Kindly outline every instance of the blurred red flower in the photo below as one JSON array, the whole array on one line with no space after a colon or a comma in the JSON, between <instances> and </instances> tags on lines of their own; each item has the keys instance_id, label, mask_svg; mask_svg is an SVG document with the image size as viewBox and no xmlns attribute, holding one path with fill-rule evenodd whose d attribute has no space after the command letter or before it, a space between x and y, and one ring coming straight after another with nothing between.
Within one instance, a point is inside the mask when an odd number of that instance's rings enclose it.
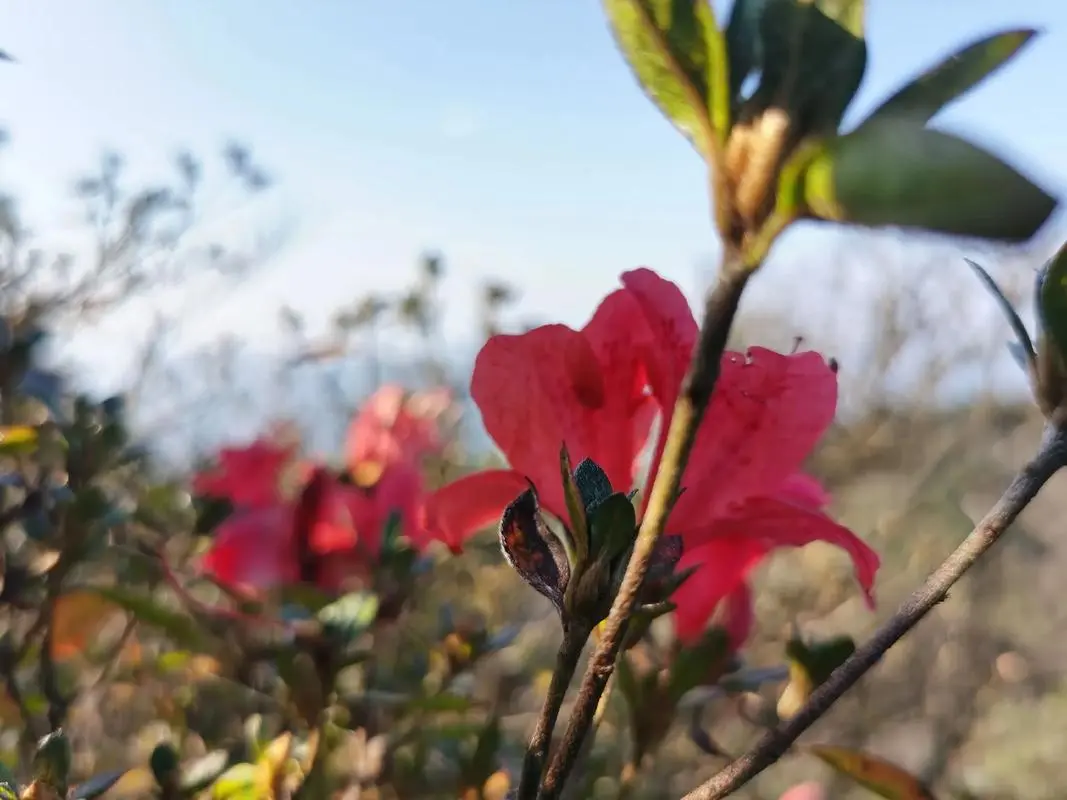
<instances>
[{"instance_id":1,"label":"blurred red flower","mask_svg":"<svg viewBox=\"0 0 1067 800\"><path fill-rule=\"evenodd\" d=\"M456 543L499 519L502 509L533 482L543 506L558 517L567 518L559 472L559 448L565 443L575 463L589 457L603 468L617 492L637 485L639 458L646 446L657 410L661 416L660 433L655 443L648 483L655 478L679 389L697 339L698 326L680 289L650 270L640 269L622 274L622 288L608 295L582 330L549 324L520 335L498 335L487 341L476 360L471 391L489 433L512 468L474 473L436 491L427 502L428 518L440 539ZM799 470L834 417L837 395L836 373L818 353L806 352L789 355L754 347L746 353L725 352L717 385L683 478L684 492L672 511L667 532L682 536L685 550L678 568L698 565L698 570L674 595L676 632L683 641L698 637L717 610L738 645L748 636L753 612L746 577L772 549L823 540L847 550L869 603L879 559L871 548L824 513L828 498L815 480Z\"/></svg>"},{"instance_id":2,"label":"blurred red flower","mask_svg":"<svg viewBox=\"0 0 1067 800\"><path fill-rule=\"evenodd\" d=\"M228 499L236 506L233 513L217 528L212 545L201 561L202 569L224 585L255 592L309 580L326 591L337 592L354 581L366 581L379 554L384 530L394 512L400 515L401 531L417 549L423 549L432 539L425 525L424 492L419 461L442 446L436 422L451 401L443 391L408 396L399 386L385 386L369 398L351 422L346 445L346 467L352 480L344 480L320 464L297 462L294 449L260 439L243 448L223 448L217 467L196 477L193 485L198 493ZM283 477L287 468L296 483L296 493L283 491Z\"/></svg>"}]
</instances>

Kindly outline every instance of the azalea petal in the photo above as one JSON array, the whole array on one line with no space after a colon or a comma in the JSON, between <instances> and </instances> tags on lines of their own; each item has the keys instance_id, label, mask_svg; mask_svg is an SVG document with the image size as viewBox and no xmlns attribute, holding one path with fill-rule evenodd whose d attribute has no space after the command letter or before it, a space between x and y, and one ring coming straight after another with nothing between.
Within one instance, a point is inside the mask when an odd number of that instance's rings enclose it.
<instances>
[{"instance_id":1,"label":"azalea petal","mask_svg":"<svg viewBox=\"0 0 1067 800\"><path fill-rule=\"evenodd\" d=\"M678 571L683 571L695 565L699 568L671 596L677 607L674 612L675 632L678 639L687 643L699 639L722 601L731 598L731 608L725 621L732 640L739 644L737 637L742 641L747 635L751 626L751 606L737 605L745 602L748 598L740 595L748 572L768 553L769 545L756 539L724 538L713 539L694 547L687 541L685 551L678 565Z\"/></svg>"},{"instance_id":2,"label":"azalea petal","mask_svg":"<svg viewBox=\"0 0 1067 800\"><path fill-rule=\"evenodd\" d=\"M236 588L249 588L257 590L268 590L298 581L298 568L295 544L292 537L292 507L277 506L235 513L219 526L210 548L200 561L201 569L221 583Z\"/></svg>"},{"instance_id":3,"label":"azalea petal","mask_svg":"<svg viewBox=\"0 0 1067 800\"><path fill-rule=\"evenodd\" d=\"M627 294L633 298L639 308L649 342L642 355L649 384L662 413L658 439L653 452L648 476L654 480L662 456L670 421L683 378L687 372L699 330L687 301L677 285L661 277L651 269L641 268L623 273L621 280ZM649 494L646 490L642 500L642 511L647 504Z\"/></svg>"},{"instance_id":4,"label":"azalea petal","mask_svg":"<svg viewBox=\"0 0 1067 800\"><path fill-rule=\"evenodd\" d=\"M195 476L193 482L194 493L228 499L235 505L250 508L268 508L279 501L279 479L282 470L292 457L294 448L265 439L258 439L245 446L221 448L217 457L217 463L214 467Z\"/></svg>"},{"instance_id":5,"label":"azalea petal","mask_svg":"<svg viewBox=\"0 0 1067 800\"><path fill-rule=\"evenodd\" d=\"M524 491L529 488L529 483L523 475L512 470L488 470L463 477L429 494L425 502L425 526L432 536L447 545L455 552L459 552L462 545L471 535L488 527L498 525L504 509ZM559 514L558 508L552 512Z\"/></svg>"},{"instance_id":6,"label":"azalea petal","mask_svg":"<svg viewBox=\"0 0 1067 800\"><path fill-rule=\"evenodd\" d=\"M697 525L699 520L712 520L726 513L728 508L748 497L774 493L798 470L834 417L837 397L837 376L819 354L811 352L786 355L763 348L751 348L747 354L725 353L715 391L698 435L682 482L686 490L673 513L686 519L686 525Z\"/></svg>"},{"instance_id":7,"label":"azalea petal","mask_svg":"<svg viewBox=\"0 0 1067 800\"><path fill-rule=\"evenodd\" d=\"M720 608L722 615L722 623L730 638L731 646L735 651L741 648L748 639L754 624L754 605L751 591L747 584L743 582L728 595L724 599Z\"/></svg>"},{"instance_id":8,"label":"azalea petal","mask_svg":"<svg viewBox=\"0 0 1067 800\"><path fill-rule=\"evenodd\" d=\"M777 494L798 504L817 509L823 508L830 503L831 497L818 480L811 476L798 472L789 477L778 490Z\"/></svg>"},{"instance_id":9,"label":"azalea petal","mask_svg":"<svg viewBox=\"0 0 1067 800\"><path fill-rule=\"evenodd\" d=\"M605 400L604 407L589 431L590 457L605 471L614 489L625 492L635 486L642 453L645 449L658 408L655 398L648 393L645 357L654 343L646 327L633 322L641 317L641 308L630 292L620 289L610 294L600 303L593 316L582 330L599 362L605 385Z\"/></svg>"},{"instance_id":10,"label":"azalea petal","mask_svg":"<svg viewBox=\"0 0 1067 800\"><path fill-rule=\"evenodd\" d=\"M565 443L575 464L588 457L596 460L595 445L599 433L597 416L606 405L606 388L600 366L590 344L583 334L562 325L545 325L520 335L497 335L488 340L477 356L472 378L471 394L481 412L486 430L505 455L510 466L533 482L544 505L550 508L563 507L563 490L559 474L560 447Z\"/></svg>"},{"instance_id":11,"label":"azalea petal","mask_svg":"<svg viewBox=\"0 0 1067 800\"><path fill-rule=\"evenodd\" d=\"M653 350L645 354L649 381L654 395L658 398L666 413L673 408L683 378L688 368L699 330L686 298L676 284L663 278L649 268L640 268L623 273L621 281L627 292L637 303L651 337Z\"/></svg>"},{"instance_id":12,"label":"azalea petal","mask_svg":"<svg viewBox=\"0 0 1067 800\"><path fill-rule=\"evenodd\" d=\"M822 541L838 546L847 552L852 560L856 576L869 606L874 607L874 585L881 558L873 549L846 527L835 522L823 512L791 502L790 498L774 497L755 497L738 506L730 517L724 518L707 527L682 533L687 548L691 547L697 550L714 543L738 543L751 542L767 551L781 547L800 547L815 541Z\"/></svg>"},{"instance_id":13,"label":"azalea petal","mask_svg":"<svg viewBox=\"0 0 1067 800\"><path fill-rule=\"evenodd\" d=\"M354 467L365 460L388 464L403 460L415 461L439 449L442 445L437 425L437 418L442 412L448 392L436 392L431 395L410 395L402 386L391 384L381 387L363 404L349 427L346 440L346 455L349 466Z\"/></svg>"}]
</instances>

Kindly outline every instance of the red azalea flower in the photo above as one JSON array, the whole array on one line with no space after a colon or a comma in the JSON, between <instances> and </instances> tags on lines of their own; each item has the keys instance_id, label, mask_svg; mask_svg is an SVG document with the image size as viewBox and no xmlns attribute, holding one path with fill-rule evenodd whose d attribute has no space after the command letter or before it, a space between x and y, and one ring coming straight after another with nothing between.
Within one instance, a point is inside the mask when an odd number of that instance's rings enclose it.
<instances>
[{"instance_id":1,"label":"red azalea flower","mask_svg":"<svg viewBox=\"0 0 1067 800\"><path fill-rule=\"evenodd\" d=\"M446 393L437 391L407 396L399 387L385 387L375 394L357 415L349 431L347 450L356 485L344 483L323 467L309 464L292 476L298 483L298 495L290 501L279 490L280 471L290 464L295 447L283 447L262 439L245 448L226 448L220 452L218 468L197 477L194 484L201 493L227 497L239 507L221 526L202 564L203 569L224 584L258 592L309 579L324 590L335 592L354 581L367 580L380 552L382 535L394 511L400 514L403 534L420 550L433 539L425 525L424 492L418 458L440 447L435 421L451 401Z\"/></svg>"},{"instance_id":2,"label":"red azalea flower","mask_svg":"<svg viewBox=\"0 0 1067 800\"><path fill-rule=\"evenodd\" d=\"M282 469L291 459L295 449L261 437L244 447L229 447L220 449L215 467L197 475L193 482L194 492L203 495L228 499L236 506L251 508L267 508L277 503L279 495L279 480Z\"/></svg>"},{"instance_id":3,"label":"red azalea flower","mask_svg":"<svg viewBox=\"0 0 1067 800\"><path fill-rule=\"evenodd\" d=\"M348 463L353 466L366 462L385 464L400 462L416 463L426 455L440 450L442 446L438 428L438 419L451 405L450 393L443 389L411 394L398 385L387 385L378 389L363 405L351 423L347 436L346 451Z\"/></svg>"},{"instance_id":4,"label":"red azalea flower","mask_svg":"<svg viewBox=\"0 0 1067 800\"><path fill-rule=\"evenodd\" d=\"M472 395L482 413L486 429L508 459L512 469L475 473L437 491L428 503L428 518L443 539L456 542L499 519L502 509L533 481L544 508L566 519L559 474L559 449L565 442L575 464L588 456L604 469L617 492L635 484L635 463L647 440L655 409L664 415L648 481L655 477L678 391L699 332L686 300L676 286L645 268L623 274L623 289L610 293L581 332L559 325L546 325L524 334L492 337L479 354L472 379ZM785 355L754 347L747 354L725 353L713 401L707 412L682 481L685 491L672 511L667 531L683 536L685 551L679 569L695 564L701 567L675 594L677 634L685 641L697 637L720 604L738 645L747 635L751 622L751 602L745 580L752 567L773 548L825 540L847 549L869 602L879 558L868 546L821 511L827 499L815 480L798 471L834 416L836 404L836 374L817 353Z\"/></svg>"}]
</instances>

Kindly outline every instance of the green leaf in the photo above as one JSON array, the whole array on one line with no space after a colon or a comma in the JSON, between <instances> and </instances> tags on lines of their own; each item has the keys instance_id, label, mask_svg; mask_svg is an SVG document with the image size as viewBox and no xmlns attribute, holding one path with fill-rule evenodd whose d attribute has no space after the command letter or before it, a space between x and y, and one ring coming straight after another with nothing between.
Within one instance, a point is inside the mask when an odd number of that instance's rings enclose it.
<instances>
[{"instance_id":1,"label":"green leaf","mask_svg":"<svg viewBox=\"0 0 1067 800\"><path fill-rule=\"evenodd\" d=\"M39 742L33 758L32 769L33 780L59 790L61 794L66 794L73 756L70 742L63 731L59 729L43 737Z\"/></svg>"},{"instance_id":2,"label":"green leaf","mask_svg":"<svg viewBox=\"0 0 1067 800\"><path fill-rule=\"evenodd\" d=\"M890 97L871 113L861 125L892 116L906 116L921 122L927 122L942 109L961 97L1013 58L1039 32L1031 28L1021 28L992 34L967 45L925 71Z\"/></svg>"},{"instance_id":3,"label":"green leaf","mask_svg":"<svg viewBox=\"0 0 1067 800\"><path fill-rule=\"evenodd\" d=\"M614 493L595 508L590 518L590 527L591 551L594 559L613 561L634 543L637 532L636 508L625 493Z\"/></svg>"},{"instance_id":4,"label":"green leaf","mask_svg":"<svg viewBox=\"0 0 1067 800\"><path fill-rule=\"evenodd\" d=\"M572 467L568 450L564 443L560 452L560 466L561 480L563 484L565 501L568 512L573 552L567 552L573 567L579 570L586 562L589 555L589 532L585 506Z\"/></svg>"},{"instance_id":5,"label":"green leaf","mask_svg":"<svg viewBox=\"0 0 1067 800\"><path fill-rule=\"evenodd\" d=\"M1055 209L1058 201L1010 166L983 149L950 134L924 128L920 123L901 118L883 120L831 141L811 160L803 175L803 196L809 211L818 218L867 226L893 226L996 241L1021 242L1033 236Z\"/></svg>"},{"instance_id":6,"label":"green leaf","mask_svg":"<svg viewBox=\"0 0 1067 800\"><path fill-rule=\"evenodd\" d=\"M824 641L807 643L797 635L787 643L786 650L789 666L789 682L778 702L777 712L780 718L787 719L794 715L817 687L826 681L837 667L844 663L855 652L855 644L851 637L839 636Z\"/></svg>"},{"instance_id":7,"label":"green leaf","mask_svg":"<svg viewBox=\"0 0 1067 800\"><path fill-rule=\"evenodd\" d=\"M721 672L730 654L730 637L724 629L717 627L708 629L697 643L680 647L671 664L668 691L672 702L676 703L690 690L715 678L717 672Z\"/></svg>"},{"instance_id":8,"label":"green leaf","mask_svg":"<svg viewBox=\"0 0 1067 800\"><path fill-rule=\"evenodd\" d=\"M1002 312L1007 319L1017 339L1027 370L1032 369L1036 361L1036 353L1032 341L1026 328L1018 314L998 285L985 269L975 262L969 259L964 259L974 271L987 289L993 296Z\"/></svg>"},{"instance_id":9,"label":"green leaf","mask_svg":"<svg viewBox=\"0 0 1067 800\"><path fill-rule=\"evenodd\" d=\"M376 619L379 607L378 597L373 592L359 591L344 596L318 611L317 617L323 624L326 631L347 643L352 642L370 627Z\"/></svg>"},{"instance_id":10,"label":"green leaf","mask_svg":"<svg viewBox=\"0 0 1067 800\"><path fill-rule=\"evenodd\" d=\"M709 158L717 142L723 141L729 129L730 99L727 76L726 48L723 36L717 25L710 2L702 0L604 0L604 6L614 37L643 89L661 111L692 143L705 159Z\"/></svg>"},{"instance_id":11,"label":"green leaf","mask_svg":"<svg viewBox=\"0 0 1067 800\"><path fill-rule=\"evenodd\" d=\"M1064 245L1043 269L1039 281L1037 310L1040 327L1048 346L1054 347L1060 358L1062 364L1067 365L1067 245Z\"/></svg>"},{"instance_id":12,"label":"green leaf","mask_svg":"<svg viewBox=\"0 0 1067 800\"><path fill-rule=\"evenodd\" d=\"M175 645L184 649L202 652L210 650L209 639L200 629L196 620L181 612L170 609L162 605L152 597L122 586L94 587L90 590L130 612L139 622L158 629L172 639Z\"/></svg>"},{"instance_id":13,"label":"green leaf","mask_svg":"<svg viewBox=\"0 0 1067 800\"><path fill-rule=\"evenodd\" d=\"M742 86L751 73L760 67L763 55L760 31L760 20L770 0L734 0L725 33L725 37L728 60L729 84L730 97L736 102L740 97Z\"/></svg>"},{"instance_id":14,"label":"green leaf","mask_svg":"<svg viewBox=\"0 0 1067 800\"><path fill-rule=\"evenodd\" d=\"M769 0L760 19L760 33L763 44L763 62L760 84L753 96L754 110L759 111L774 105L786 109L796 128L803 135L818 132L836 132L845 111L857 92L864 76L867 59L867 48L863 36L864 0Z\"/></svg>"},{"instance_id":15,"label":"green leaf","mask_svg":"<svg viewBox=\"0 0 1067 800\"><path fill-rule=\"evenodd\" d=\"M117 783L128 771L124 769L110 771L96 775L89 779L77 785L70 796L70 800L92 800L103 795Z\"/></svg>"}]
</instances>

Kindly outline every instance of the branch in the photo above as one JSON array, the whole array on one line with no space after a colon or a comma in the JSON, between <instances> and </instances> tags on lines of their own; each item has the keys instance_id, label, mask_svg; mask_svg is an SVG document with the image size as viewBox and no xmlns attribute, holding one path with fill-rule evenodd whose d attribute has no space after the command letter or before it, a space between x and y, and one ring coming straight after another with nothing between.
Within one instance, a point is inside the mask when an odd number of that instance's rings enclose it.
<instances>
[{"instance_id":1,"label":"branch","mask_svg":"<svg viewBox=\"0 0 1067 800\"><path fill-rule=\"evenodd\" d=\"M938 604L947 598L950 589L995 543L1053 475L1067 464L1067 430L1048 426L1037 453L1017 474L999 500L958 547L901 606L864 646L859 649L814 692L799 712L780 728L770 731L750 750L732 762L707 782L685 796L682 800L719 800L736 791L782 756L802 733L827 712L833 704L880 660L884 654Z\"/></svg>"},{"instance_id":2,"label":"branch","mask_svg":"<svg viewBox=\"0 0 1067 800\"><path fill-rule=\"evenodd\" d=\"M721 360L743 291L751 272L742 262L738 253L727 246L717 283L706 299L705 315L698 342L676 403L661 460L630 561L602 633L599 643L590 660L563 741L546 772L539 797L543 800L556 800L580 751L593 719L601 696L613 670L629 619L656 545L664 529L671 507L680 487L683 473L701 421L719 376Z\"/></svg>"},{"instance_id":3,"label":"branch","mask_svg":"<svg viewBox=\"0 0 1067 800\"><path fill-rule=\"evenodd\" d=\"M576 670L581 653L592 631L586 626L576 626L572 624L566 628L557 656L556 663L542 709L525 755L518 795L518 800L533 800L536 796L549 751L554 727L561 709L568 688Z\"/></svg>"}]
</instances>

